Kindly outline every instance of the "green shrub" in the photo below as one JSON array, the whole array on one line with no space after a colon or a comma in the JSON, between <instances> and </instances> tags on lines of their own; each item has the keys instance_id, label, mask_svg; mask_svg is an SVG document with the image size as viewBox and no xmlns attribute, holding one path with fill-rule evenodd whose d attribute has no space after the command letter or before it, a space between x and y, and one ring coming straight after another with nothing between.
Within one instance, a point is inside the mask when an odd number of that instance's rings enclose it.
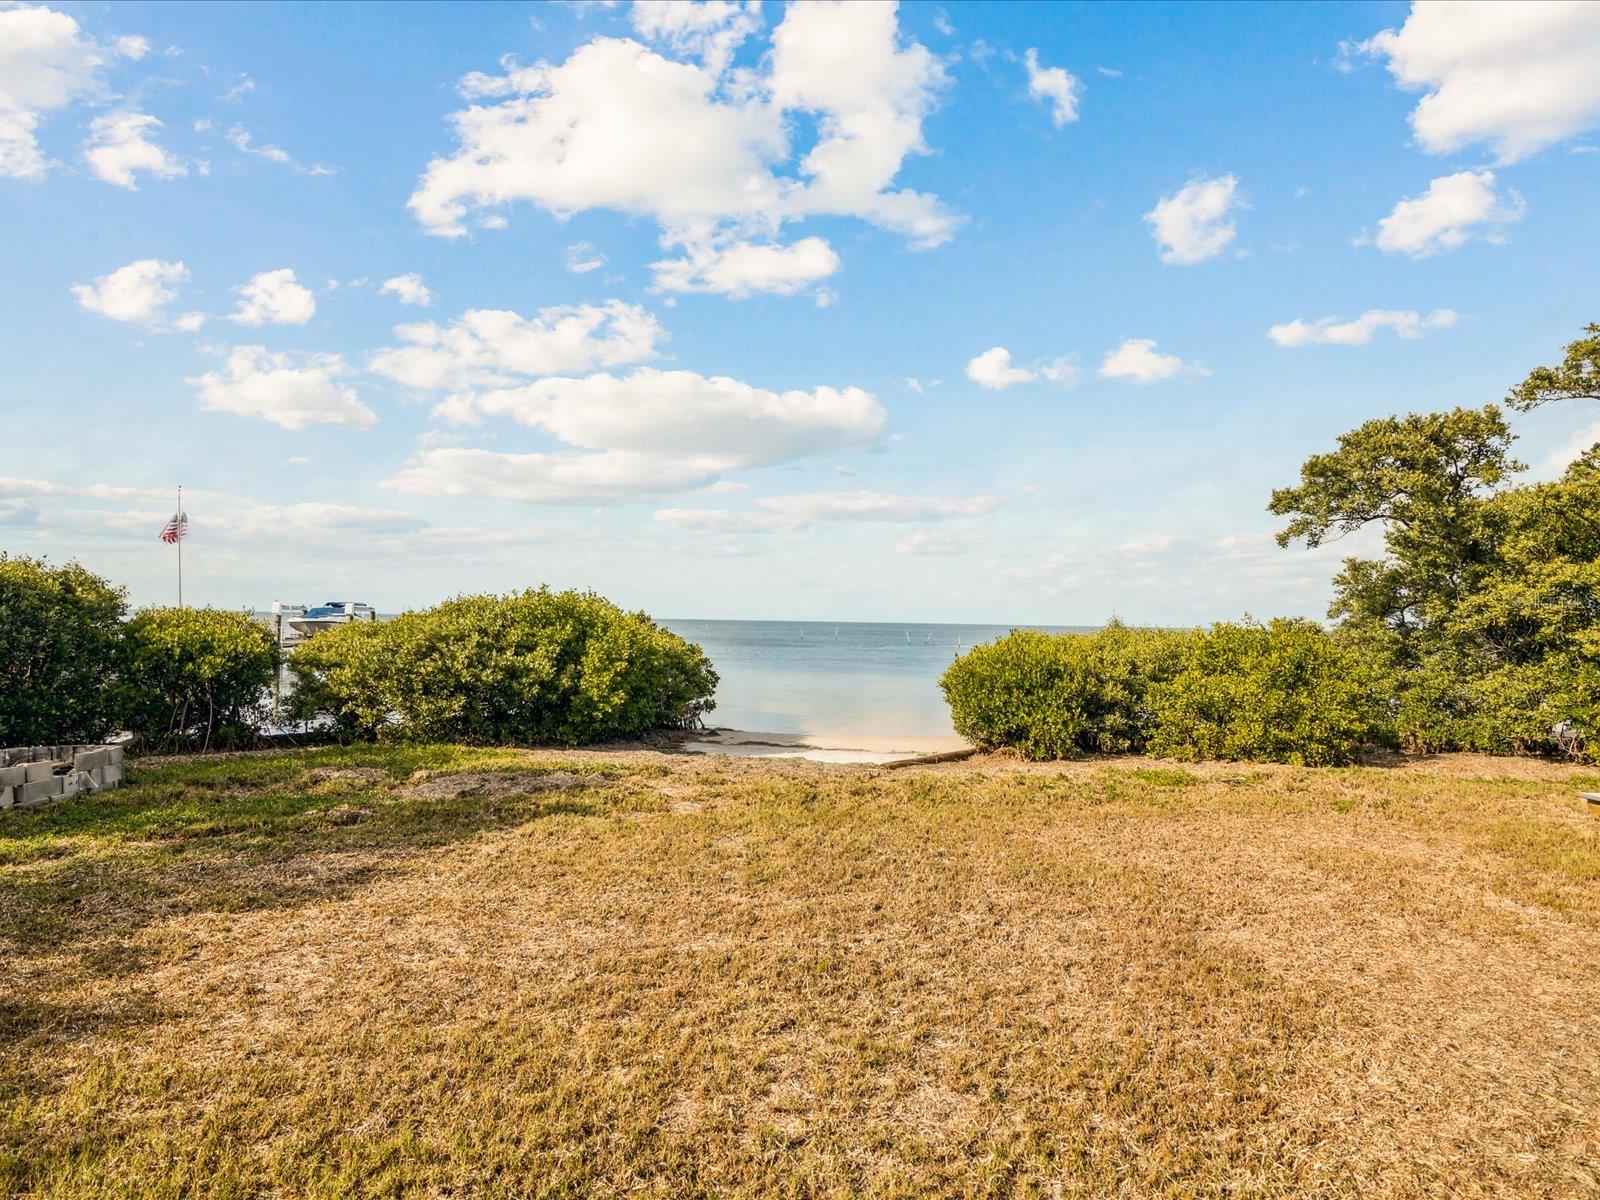
<instances>
[{"instance_id":1,"label":"green shrub","mask_svg":"<svg viewBox=\"0 0 1600 1200\"><path fill-rule=\"evenodd\" d=\"M112 695L122 620L126 607L125 592L73 562L53 568L46 561L0 554L0 747L98 740L113 728L115 716Z\"/></svg>"},{"instance_id":2,"label":"green shrub","mask_svg":"<svg viewBox=\"0 0 1600 1200\"><path fill-rule=\"evenodd\" d=\"M462 597L382 623L352 623L318 635L289 659L297 684L291 712L300 719L328 718L347 736L575 744L642 733L652 728L690 722L712 708L717 677L701 650L637 613L628 613L594 594L540 589L514 595Z\"/></svg>"},{"instance_id":3,"label":"green shrub","mask_svg":"<svg viewBox=\"0 0 1600 1200\"><path fill-rule=\"evenodd\" d=\"M1434 658L1402 675L1395 722L1402 742L1411 749L1427 752L1459 750L1493 754L1558 754L1573 757L1592 756L1600 738L1600 655L1578 650L1476 674L1463 664Z\"/></svg>"},{"instance_id":4,"label":"green shrub","mask_svg":"<svg viewBox=\"0 0 1600 1200\"><path fill-rule=\"evenodd\" d=\"M127 622L125 634L125 669L122 687L124 721L147 748L193 745L205 748L249 744L260 732L278 660L273 634L249 613L213 609L160 607L141 610Z\"/></svg>"},{"instance_id":5,"label":"green shrub","mask_svg":"<svg viewBox=\"0 0 1600 1200\"><path fill-rule=\"evenodd\" d=\"M1253 622L1217 624L1192 636L1184 646L1180 667L1170 679L1151 687L1149 701L1154 723L1148 747L1152 753L1176 758L1269 761L1314 765L1350 763L1365 745L1382 735L1388 688L1370 662L1310 621L1277 619L1266 625Z\"/></svg>"},{"instance_id":6,"label":"green shrub","mask_svg":"<svg viewBox=\"0 0 1600 1200\"><path fill-rule=\"evenodd\" d=\"M1139 751L1149 736L1148 688L1174 671L1189 633L1130 628L1114 622L1098 632L1083 634L1055 634L1018 630L997 641L976 647L953 662L940 680L957 732L980 747L1010 747L1030 758L1060 758L1082 753Z\"/></svg>"}]
</instances>

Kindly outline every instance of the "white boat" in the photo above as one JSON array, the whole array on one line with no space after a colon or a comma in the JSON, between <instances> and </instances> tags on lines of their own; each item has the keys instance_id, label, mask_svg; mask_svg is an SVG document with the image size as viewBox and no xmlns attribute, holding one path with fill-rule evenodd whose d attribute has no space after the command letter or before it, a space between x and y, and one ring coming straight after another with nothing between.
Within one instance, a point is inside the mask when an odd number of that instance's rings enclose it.
<instances>
[{"instance_id":1,"label":"white boat","mask_svg":"<svg viewBox=\"0 0 1600 1200\"><path fill-rule=\"evenodd\" d=\"M377 611L369 605L357 602L332 601L293 612L293 606L282 605L284 624L297 633L307 637L335 626L357 621L371 621L377 619Z\"/></svg>"}]
</instances>

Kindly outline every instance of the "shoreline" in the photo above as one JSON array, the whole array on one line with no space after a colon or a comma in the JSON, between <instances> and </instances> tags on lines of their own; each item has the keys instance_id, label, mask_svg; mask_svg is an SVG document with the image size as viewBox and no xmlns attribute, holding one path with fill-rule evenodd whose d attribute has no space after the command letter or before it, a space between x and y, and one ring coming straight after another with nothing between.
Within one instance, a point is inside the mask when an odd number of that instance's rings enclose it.
<instances>
[{"instance_id":1,"label":"shoreline","mask_svg":"<svg viewBox=\"0 0 1600 1200\"><path fill-rule=\"evenodd\" d=\"M683 752L703 755L718 754L736 757L798 759L814 762L880 764L912 758L970 750L970 743L956 735L888 735L825 731L791 734L713 727L684 737L679 747Z\"/></svg>"}]
</instances>

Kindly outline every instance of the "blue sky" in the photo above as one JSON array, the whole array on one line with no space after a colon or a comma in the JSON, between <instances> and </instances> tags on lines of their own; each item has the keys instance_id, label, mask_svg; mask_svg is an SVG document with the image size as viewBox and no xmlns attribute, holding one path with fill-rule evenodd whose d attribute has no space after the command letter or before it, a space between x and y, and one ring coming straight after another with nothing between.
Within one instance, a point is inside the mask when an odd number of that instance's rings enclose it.
<instances>
[{"instance_id":1,"label":"blue sky","mask_svg":"<svg viewBox=\"0 0 1600 1200\"><path fill-rule=\"evenodd\" d=\"M174 553L155 539L182 481L194 532L185 546L186 598L233 607L342 597L397 610L465 591L577 585L664 616L1185 623L1255 613L1321 615L1341 547L1314 553L1273 547L1266 497L1341 432L1374 415L1492 401L1600 314L1596 306L1600 7L1577 5L809 5L124 5L0 6L0 548L81 562L127 585L136 603L172 600ZM1599 436L1593 412L1556 407L1516 419L1522 457L1543 475Z\"/></svg>"}]
</instances>

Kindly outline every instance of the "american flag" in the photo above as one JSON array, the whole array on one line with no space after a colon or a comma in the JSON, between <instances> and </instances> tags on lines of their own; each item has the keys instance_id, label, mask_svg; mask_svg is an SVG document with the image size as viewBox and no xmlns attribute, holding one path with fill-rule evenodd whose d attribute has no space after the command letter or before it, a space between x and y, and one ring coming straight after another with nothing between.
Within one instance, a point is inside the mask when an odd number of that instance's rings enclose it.
<instances>
[{"instance_id":1,"label":"american flag","mask_svg":"<svg viewBox=\"0 0 1600 1200\"><path fill-rule=\"evenodd\" d=\"M162 529L159 535L161 541L168 544L176 544L188 535L189 524L186 512L179 511L175 513Z\"/></svg>"}]
</instances>

